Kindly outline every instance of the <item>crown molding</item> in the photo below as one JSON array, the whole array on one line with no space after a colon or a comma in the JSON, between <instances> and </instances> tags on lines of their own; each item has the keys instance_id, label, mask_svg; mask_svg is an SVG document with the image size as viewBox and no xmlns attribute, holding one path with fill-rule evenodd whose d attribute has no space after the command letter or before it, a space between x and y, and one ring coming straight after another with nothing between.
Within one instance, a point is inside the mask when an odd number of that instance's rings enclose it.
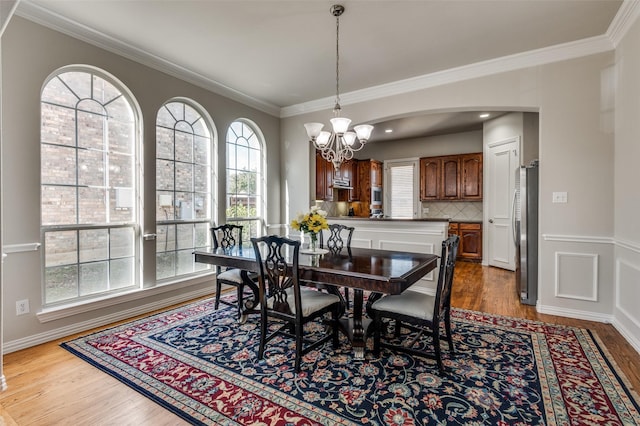
<instances>
[{"instance_id":1,"label":"crown molding","mask_svg":"<svg viewBox=\"0 0 640 426\"><path fill-rule=\"evenodd\" d=\"M627 32L635 22L640 15L640 1L636 0L624 0L608 29L606 34L610 39L616 48Z\"/></svg>"},{"instance_id":2,"label":"crown molding","mask_svg":"<svg viewBox=\"0 0 640 426\"><path fill-rule=\"evenodd\" d=\"M259 110L276 117L280 116L280 107L245 94L237 90L205 77L184 67L120 41L112 37L88 27L68 18L25 0L21 0L16 10L15 14L36 23L131 60L215 93Z\"/></svg>"},{"instance_id":3,"label":"crown molding","mask_svg":"<svg viewBox=\"0 0 640 426\"><path fill-rule=\"evenodd\" d=\"M614 45L606 34L576 41L493 59L394 82L346 93L340 95L341 105L348 105L415 91L490 75L581 57L613 50ZM334 98L328 97L321 99L281 108L281 118L299 115L306 113L329 109L333 106Z\"/></svg>"}]
</instances>

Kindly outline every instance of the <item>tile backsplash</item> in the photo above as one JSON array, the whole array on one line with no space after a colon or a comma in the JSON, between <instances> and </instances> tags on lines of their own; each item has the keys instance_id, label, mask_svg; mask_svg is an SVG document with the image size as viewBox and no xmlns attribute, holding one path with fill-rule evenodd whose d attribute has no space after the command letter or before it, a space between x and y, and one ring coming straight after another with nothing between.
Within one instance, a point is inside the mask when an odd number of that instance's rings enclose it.
<instances>
[{"instance_id":1,"label":"tile backsplash","mask_svg":"<svg viewBox=\"0 0 640 426\"><path fill-rule=\"evenodd\" d=\"M422 202L422 213L421 217L426 218L447 218L453 221L483 221L483 205L482 201L472 202L455 202L439 201L437 202Z\"/></svg>"},{"instance_id":2,"label":"tile backsplash","mask_svg":"<svg viewBox=\"0 0 640 426\"><path fill-rule=\"evenodd\" d=\"M482 201L472 202L455 202L440 201L436 202L421 202L421 213L419 217L439 219L444 218L453 221L483 221L483 205ZM348 214L349 203L343 202L335 202L319 201L315 204L327 211L329 216L335 217ZM425 211L428 207L428 212Z\"/></svg>"}]
</instances>

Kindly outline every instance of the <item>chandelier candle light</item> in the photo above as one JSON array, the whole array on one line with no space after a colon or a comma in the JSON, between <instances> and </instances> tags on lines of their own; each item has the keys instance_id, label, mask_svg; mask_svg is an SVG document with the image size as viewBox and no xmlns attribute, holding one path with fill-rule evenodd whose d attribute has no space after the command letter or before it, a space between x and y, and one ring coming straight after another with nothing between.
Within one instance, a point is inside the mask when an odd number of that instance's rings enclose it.
<instances>
[{"instance_id":1,"label":"chandelier candle light","mask_svg":"<svg viewBox=\"0 0 640 426\"><path fill-rule=\"evenodd\" d=\"M335 105L333 111L335 117L330 120L332 127L332 132L322 131L323 123L308 123L304 124L309 138L314 145L316 149L320 151L324 159L332 163L337 172L341 164L345 161L353 158L353 153L360 150L368 140L373 129L372 125L365 124L354 126L352 131L348 131L351 120L345 117L340 116L341 110L339 92L339 18L343 13L345 9L342 5L334 5L330 8L332 15L336 17L336 96Z\"/></svg>"}]
</instances>

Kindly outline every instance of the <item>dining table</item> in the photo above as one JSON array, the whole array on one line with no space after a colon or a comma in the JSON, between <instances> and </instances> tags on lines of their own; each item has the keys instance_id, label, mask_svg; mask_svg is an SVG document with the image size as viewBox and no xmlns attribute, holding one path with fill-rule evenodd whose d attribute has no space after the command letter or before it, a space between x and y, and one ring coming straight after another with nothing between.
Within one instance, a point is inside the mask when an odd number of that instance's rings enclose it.
<instances>
[{"instance_id":1,"label":"dining table","mask_svg":"<svg viewBox=\"0 0 640 426\"><path fill-rule=\"evenodd\" d=\"M354 352L354 359L364 360L367 332L371 320L364 317L364 293L370 292L369 300L385 294L400 294L437 267L439 257L435 254L419 253L367 248L351 247L336 251L323 250L323 254L306 254L303 250L299 256L299 270L301 282L320 283L338 288L343 287L353 290L353 307L350 314L344 315L340 321L340 327L350 341ZM245 302L243 309L243 321L252 313L258 313L258 287L255 281L250 277L250 273L260 273L253 246L249 245L240 245L232 248L207 251L194 251L195 261L224 267L239 268L246 286L251 289L253 296Z\"/></svg>"}]
</instances>

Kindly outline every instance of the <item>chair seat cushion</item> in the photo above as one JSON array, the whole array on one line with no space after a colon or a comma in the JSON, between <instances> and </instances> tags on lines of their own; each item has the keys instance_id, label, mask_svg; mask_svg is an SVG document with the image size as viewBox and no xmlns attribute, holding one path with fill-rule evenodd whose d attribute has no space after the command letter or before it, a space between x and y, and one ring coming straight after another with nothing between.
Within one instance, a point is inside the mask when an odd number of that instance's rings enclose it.
<instances>
[{"instance_id":1,"label":"chair seat cushion","mask_svg":"<svg viewBox=\"0 0 640 426\"><path fill-rule=\"evenodd\" d=\"M243 282L241 274L242 270L240 269L229 269L217 275L217 280L224 281L238 284L242 284ZM247 275L251 278L257 277L257 274L251 272Z\"/></svg>"},{"instance_id":2,"label":"chair seat cushion","mask_svg":"<svg viewBox=\"0 0 640 426\"><path fill-rule=\"evenodd\" d=\"M304 288L300 288L302 309L302 315L306 317L322 309L335 303L341 303L340 298L336 295L323 292L312 289ZM287 297L287 301L293 314L295 315L295 306L293 288L288 288L286 291ZM273 306L273 298L269 298L267 301L267 306L272 309Z\"/></svg>"},{"instance_id":3,"label":"chair seat cushion","mask_svg":"<svg viewBox=\"0 0 640 426\"><path fill-rule=\"evenodd\" d=\"M414 317L428 321L432 321L435 301L435 296L408 290L398 295L388 295L383 297L372 304L371 309Z\"/></svg>"}]
</instances>

